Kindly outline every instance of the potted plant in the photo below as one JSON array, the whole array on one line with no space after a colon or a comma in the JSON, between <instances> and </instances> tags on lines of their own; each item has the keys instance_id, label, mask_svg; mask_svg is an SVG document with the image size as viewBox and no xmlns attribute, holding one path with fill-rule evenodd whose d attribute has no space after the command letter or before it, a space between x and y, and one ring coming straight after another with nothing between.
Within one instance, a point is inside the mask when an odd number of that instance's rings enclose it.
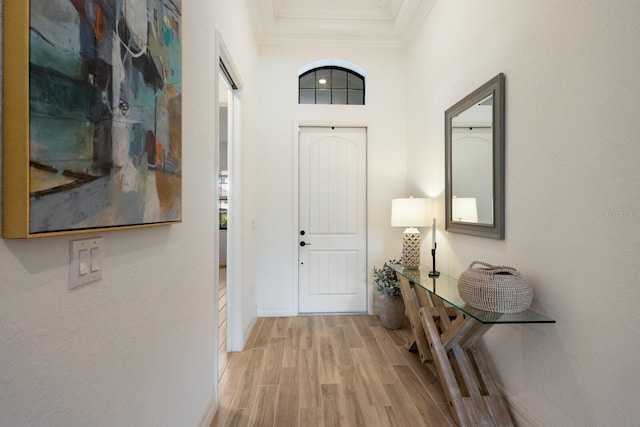
<instances>
[{"instance_id":1,"label":"potted plant","mask_svg":"<svg viewBox=\"0 0 640 427\"><path fill-rule=\"evenodd\" d=\"M397 329L401 328L404 322L405 314L405 309L400 287L395 271L390 268L387 264L400 264L400 262L395 260L390 260L381 268L373 267L373 276L378 294L377 298L376 311L380 319L382 326L388 329Z\"/></svg>"}]
</instances>

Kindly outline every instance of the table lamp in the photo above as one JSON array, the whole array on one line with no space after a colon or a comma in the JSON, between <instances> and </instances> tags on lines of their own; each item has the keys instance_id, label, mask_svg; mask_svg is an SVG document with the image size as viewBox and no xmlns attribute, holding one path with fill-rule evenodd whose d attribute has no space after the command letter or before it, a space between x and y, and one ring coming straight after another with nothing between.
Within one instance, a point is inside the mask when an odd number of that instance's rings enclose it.
<instances>
[{"instance_id":1,"label":"table lamp","mask_svg":"<svg viewBox=\"0 0 640 427\"><path fill-rule=\"evenodd\" d=\"M431 200L424 198L411 198L392 199L391 226L398 227L406 227L403 233L403 243L402 260L403 266L407 269L418 269L420 264L420 233L417 227L424 227L429 225L429 220L431 216Z\"/></svg>"}]
</instances>

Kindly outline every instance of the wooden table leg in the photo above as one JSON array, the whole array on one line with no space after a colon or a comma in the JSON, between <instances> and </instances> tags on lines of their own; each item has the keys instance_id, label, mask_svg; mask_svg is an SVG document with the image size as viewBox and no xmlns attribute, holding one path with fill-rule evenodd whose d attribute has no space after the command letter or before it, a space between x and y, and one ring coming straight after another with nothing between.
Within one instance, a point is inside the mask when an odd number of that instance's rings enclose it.
<instances>
[{"instance_id":1,"label":"wooden table leg","mask_svg":"<svg viewBox=\"0 0 640 427\"><path fill-rule=\"evenodd\" d=\"M416 293L425 290L416 288L405 277L398 275L399 282L403 298L405 305L405 309L410 322L413 334L405 346L409 351L417 347L420 358L423 363L432 360L432 357L420 319L419 310L421 306L419 299L422 299Z\"/></svg>"},{"instance_id":2,"label":"wooden table leg","mask_svg":"<svg viewBox=\"0 0 640 427\"><path fill-rule=\"evenodd\" d=\"M441 342L447 352L450 350L458 343L462 348L467 349L474 345L481 336L493 326L490 324L485 324L475 321L468 321L468 316L453 309L456 313L454 314L455 320L452 322L450 321L446 323L446 331L441 334ZM431 310L431 314L439 314L437 311Z\"/></svg>"},{"instance_id":3,"label":"wooden table leg","mask_svg":"<svg viewBox=\"0 0 640 427\"><path fill-rule=\"evenodd\" d=\"M457 422L461 427L492 426L498 427L507 426L512 427L513 424L505 403L497 388L486 363L480 351L471 344L492 326L484 325L472 318L461 313L454 313L446 307L421 307L418 313L438 372L439 379L447 397L449 405ZM445 338L447 343L446 349L442 342Z\"/></svg>"}]
</instances>

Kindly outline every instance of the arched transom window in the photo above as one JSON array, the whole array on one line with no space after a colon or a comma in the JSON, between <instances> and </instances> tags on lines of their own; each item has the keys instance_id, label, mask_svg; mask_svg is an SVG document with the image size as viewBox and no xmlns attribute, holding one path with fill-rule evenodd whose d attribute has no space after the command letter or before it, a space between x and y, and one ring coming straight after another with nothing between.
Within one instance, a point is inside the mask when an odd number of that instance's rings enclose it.
<instances>
[{"instance_id":1,"label":"arched transom window","mask_svg":"<svg viewBox=\"0 0 640 427\"><path fill-rule=\"evenodd\" d=\"M365 101L365 80L363 76L356 72L342 67L334 66L325 66L312 69L304 73L299 76L299 104L331 104L354 105L364 105Z\"/></svg>"}]
</instances>

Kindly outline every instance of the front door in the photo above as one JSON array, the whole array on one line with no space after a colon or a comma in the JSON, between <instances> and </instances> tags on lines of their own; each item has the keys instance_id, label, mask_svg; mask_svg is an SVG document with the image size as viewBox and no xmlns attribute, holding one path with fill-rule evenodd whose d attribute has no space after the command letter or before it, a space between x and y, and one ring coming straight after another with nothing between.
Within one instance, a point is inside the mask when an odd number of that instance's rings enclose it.
<instances>
[{"instance_id":1,"label":"front door","mask_svg":"<svg viewBox=\"0 0 640 427\"><path fill-rule=\"evenodd\" d=\"M299 134L299 228L298 232L299 270L299 313L367 312L366 227L366 128L314 127L302 127Z\"/></svg>"}]
</instances>

